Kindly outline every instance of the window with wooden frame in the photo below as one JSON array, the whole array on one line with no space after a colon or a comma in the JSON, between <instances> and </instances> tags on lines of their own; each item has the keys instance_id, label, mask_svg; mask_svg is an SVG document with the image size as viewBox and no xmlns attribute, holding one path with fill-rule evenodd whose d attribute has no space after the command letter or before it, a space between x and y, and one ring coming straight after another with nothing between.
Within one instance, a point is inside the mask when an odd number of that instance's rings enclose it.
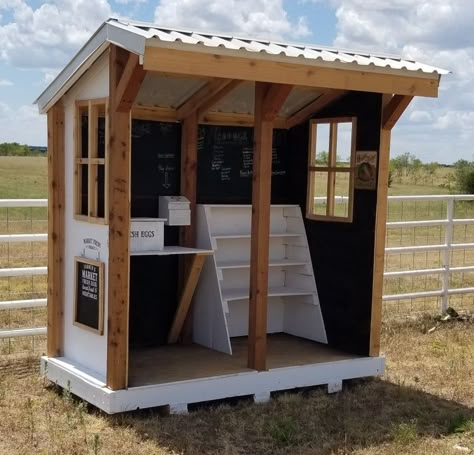
<instances>
[{"instance_id":1,"label":"window with wooden frame","mask_svg":"<svg viewBox=\"0 0 474 455\"><path fill-rule=\"evenodd\" d=\"M308 170L307 218L318 220L352 222L354 183L354 170L356 135L356 118L331 118L333 119L310 120L310 136Z\"/></svg>"},{"instance_id":2,"label":"window with wooden frame","mask_svg":"<svg viewBox=\"0 0 474 455\"><path fill-rule=\"evenodd\" d=\"M107 110L107 99L102 99L95 100L81 101L76 102L75 154L75 161L74 208L75 218L94 223L106 224L108 216L107 186L107 165L108 149L106 140L108 127Z\"/></svg>"}]
</instances>

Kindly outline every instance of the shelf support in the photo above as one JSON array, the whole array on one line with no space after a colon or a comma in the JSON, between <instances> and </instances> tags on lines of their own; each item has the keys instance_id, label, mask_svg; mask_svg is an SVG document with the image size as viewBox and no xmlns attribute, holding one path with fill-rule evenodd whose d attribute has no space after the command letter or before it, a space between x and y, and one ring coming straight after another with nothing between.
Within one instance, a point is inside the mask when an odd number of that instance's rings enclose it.
<instances>
[{"instance_id":1,"label":"shelf support","mask_svg":"<svg viewBox=\"0 0 474 455\"><path fill-rule=\"evenodd\" d=\"M168 338L168 343L171 344L176 343L181 332L186 318L188 314L194 292L198 282L199 278L206 256L206 254L198 253L192 255L192 261L189 267L187 275L185 278L182 292Z\"/></svg>"},{"instance_id":2,"label":"shelf support","mask_svg":"<svg viewBox=\"0 0 474 455\"><path fill-rule=\"evenodd\" d=\"M269 261L270 208L271 198L272 155L273 122L285 100L291 90L291 86L255 82L255 116L252 196L251 247L250 258L250 282L248 346L248 367L260 371L266 370L267 332L268 267Z\"/></svg>"}]
</instances>

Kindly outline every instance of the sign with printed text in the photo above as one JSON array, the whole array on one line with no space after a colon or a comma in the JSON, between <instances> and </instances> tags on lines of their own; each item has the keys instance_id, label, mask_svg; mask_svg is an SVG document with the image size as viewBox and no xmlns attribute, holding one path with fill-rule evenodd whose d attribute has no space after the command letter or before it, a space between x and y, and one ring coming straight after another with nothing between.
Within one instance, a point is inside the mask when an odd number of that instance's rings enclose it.
<instances>
[{"instance_id":1,"label":"sign with printed text","mask_svg":"<svg viewBox=\"0 0 474 455\"><path fill-rule=\"evenodd\" d=\"M104 310L103 305L104 267L104 263L79 257L75 257L75 295L74 324L92 331L101 335L103 334L103 314Z\"/></svg>"}]
</instances>

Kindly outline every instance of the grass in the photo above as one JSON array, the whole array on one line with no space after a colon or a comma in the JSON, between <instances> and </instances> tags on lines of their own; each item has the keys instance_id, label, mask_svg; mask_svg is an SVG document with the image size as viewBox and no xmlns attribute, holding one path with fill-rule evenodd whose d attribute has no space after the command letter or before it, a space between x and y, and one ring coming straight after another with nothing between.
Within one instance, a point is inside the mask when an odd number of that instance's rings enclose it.
<instances>
[{"instance_id":1,"label":"grass","mask_svg":"<svg viewBox=\"0 0 474 455\"><path fill-rule=\"evenodd\" d=\"M0 199L17 198L47 198L47 157L0 157Z\"/></svg>"},{"instance_id":2,"label":"grass","mask_svg":"<svg viewBox=\"0 0 474 455\"><path fill-rule=\"evenodd\" d=\"M164 416L162 410L156 409L115 416L108 416L87 405L70 394L44 381L38 374L38 361L34 358L12 361L2 367L4 373L0 378L0 454L36 453L61 454L87 453L110 454L258 454L356 454L360 455L397 454L425 455L458 453L452 446L474 448L474 389L471 384L474 373L474 325L473 321L445 323L429 334L427 329L435 324L434 319L422 318L408 324L388 323L384 325L382 335L383 349L387 357L387 372L383 378L348 382L340 394L328 395L322 387L277 394L269 403L254 405L243 399L232 403L222 403L198 407L187 416Z\"/></svg>"}]
</instances>

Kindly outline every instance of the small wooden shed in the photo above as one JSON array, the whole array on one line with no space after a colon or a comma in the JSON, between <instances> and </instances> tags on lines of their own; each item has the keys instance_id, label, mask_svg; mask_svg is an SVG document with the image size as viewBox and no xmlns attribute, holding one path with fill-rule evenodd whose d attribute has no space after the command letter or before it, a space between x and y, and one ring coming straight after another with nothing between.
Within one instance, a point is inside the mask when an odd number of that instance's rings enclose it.
<instances>
[{"instance_id":1,"label":"small wooden shed","mask_svg":"<svg viewBox=\"0 0 474 455\"><path fill-rule=\"evenodd\" d=\"M443 70L398 57L174 29L108 19L36 101L41 112L48 115L49 216L48 243L48 324L47 355L41 359L47 378L109 413L168 404L173 412L185 411L189 403L248 395L259 401L268 399L273 391L324 384L332 391L340 390L343 380L383 374L384 359L379 353L390 131L414 96L436 97Z\"/></svg>"}]
</instances>

